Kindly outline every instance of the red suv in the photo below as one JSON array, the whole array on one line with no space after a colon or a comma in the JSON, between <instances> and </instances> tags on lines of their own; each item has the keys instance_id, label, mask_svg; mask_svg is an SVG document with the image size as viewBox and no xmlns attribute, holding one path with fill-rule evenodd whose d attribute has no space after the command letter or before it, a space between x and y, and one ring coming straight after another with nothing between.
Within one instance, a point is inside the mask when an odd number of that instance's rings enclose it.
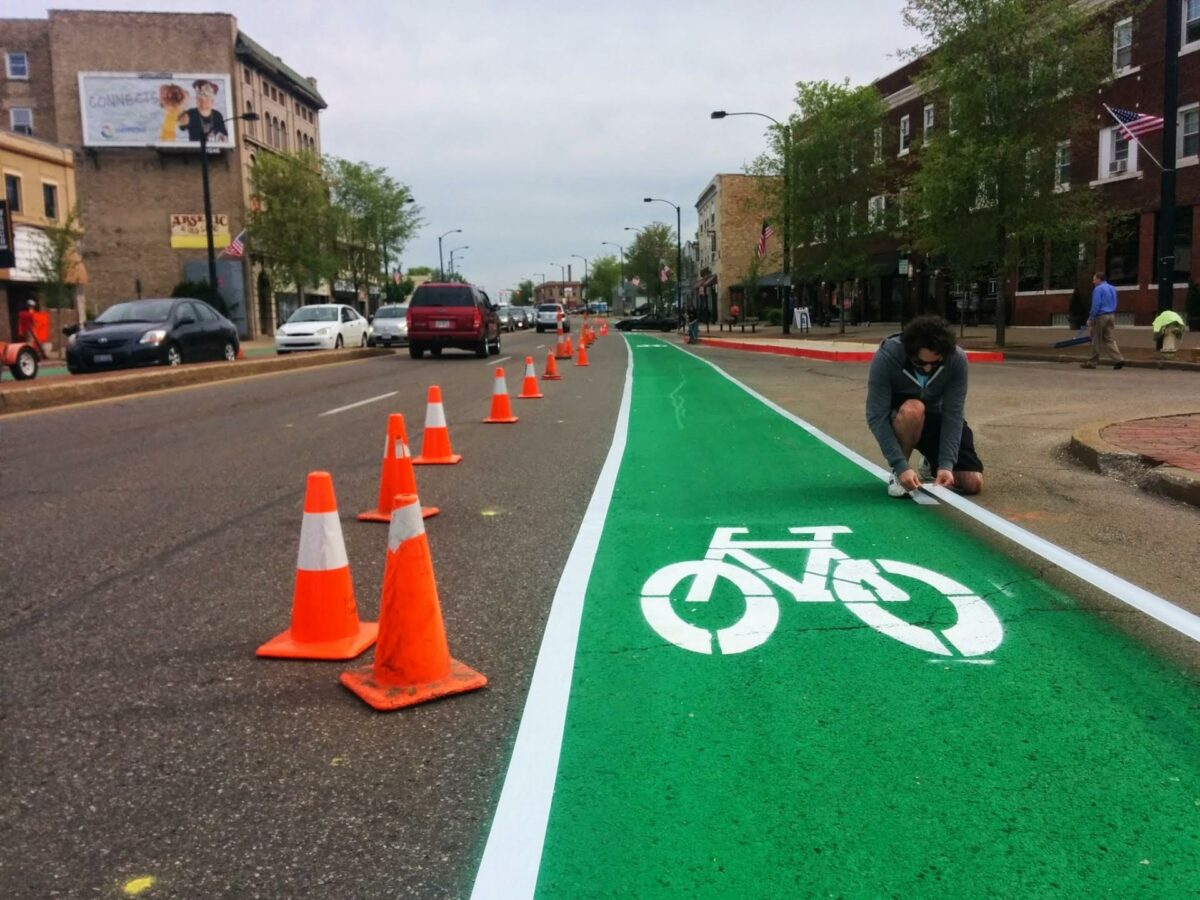
<instances>
[{"instance_id":1,"label":"red suv","mask_svg":"<svg viewBox=\"0 0 1200 900\"><path fill-rule=\"evenodd\" d=\"M493 304L483 290L472 285L460 283L425 283L416 288L408 305L408 331L410 356L415 359L422 358L427 348L434 357L440 356L444 348L449 347L474 351L479 358L500 353L501 329L497 306Z\"/></svg>"}]
</instances>

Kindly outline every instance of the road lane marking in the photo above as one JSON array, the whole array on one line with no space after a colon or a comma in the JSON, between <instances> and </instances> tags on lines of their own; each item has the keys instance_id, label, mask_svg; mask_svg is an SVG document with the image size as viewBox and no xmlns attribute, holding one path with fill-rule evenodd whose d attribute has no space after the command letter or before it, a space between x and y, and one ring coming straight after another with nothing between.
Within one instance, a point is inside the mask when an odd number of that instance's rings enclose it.
<instances>
[{"instance_id":1,"label":"road lane marking","mask_svg":"<svg viewBox=\"0 0 1200 900\"><path fill-rule=\"evenodd\" d=\"M1050 542L985 509L951 490L933 485L924 485L921 490L951 506L997 534L1010 540L1114 598L1148 615L1195 641L1200 642L1200 617ZM679 351L703 361L728 380L845 457L883 480L888 477L888 472L809 423L788 411L740 381L710 361L678 346ZM917 499L923 494L914 494L912 498Z\"/></svg>"},{"instance_id":2,"label":"road lane marking","mask_svg":"<svg viewBox=\"0 0 1200 900\"><path fill-rule=\"evenodd\" d=\"M632 398L633 354L628 354L624 388L612 443L555 593L504 784L471 895L472 900L534 896L561 750L585 594L625 450Z\"/></svg>"},{"instance_id":3,"label":"road lane marking","mask_svg":"<svg viewBox=\"0 0 1200 900\"><path fill-rule=\"evenodd\" d=\"M496 365L510 360L514 357L508 356L502 357L488 363L488 365Z\"/></svg>"},{"instance_id":4,"label":"road lane marking","mask_svg":"<svg viewBox=\"0 0 1200 900\"><path fill-rule=\"evenodd\" d=\"M384 394L334 409L322 413L317 417L322 417L336 414L394 396L399 392L393 391Z\"/></svg>"}]
</instances>

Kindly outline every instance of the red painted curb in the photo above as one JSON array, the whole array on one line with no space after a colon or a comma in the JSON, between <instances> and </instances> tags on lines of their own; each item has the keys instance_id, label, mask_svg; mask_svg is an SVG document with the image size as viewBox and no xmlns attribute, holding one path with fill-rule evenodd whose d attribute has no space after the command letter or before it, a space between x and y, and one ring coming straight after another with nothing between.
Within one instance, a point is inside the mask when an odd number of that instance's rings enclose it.
<instances>
[{"instance_id":1,"label":"red painted curb","mask_svg":"<svg viewBox=\"0 0 1200 900\"><path fill-rule=\"evenodd\" d=\"M701 338L699 343L717 347L766 353L836 362L870 362L874 355L874 351L830 351L799 347L788 347L718 339ZM967 351L968 361L986 363L1004 361L1004 354L999 351Z\"/></svg>"}]
</instances>

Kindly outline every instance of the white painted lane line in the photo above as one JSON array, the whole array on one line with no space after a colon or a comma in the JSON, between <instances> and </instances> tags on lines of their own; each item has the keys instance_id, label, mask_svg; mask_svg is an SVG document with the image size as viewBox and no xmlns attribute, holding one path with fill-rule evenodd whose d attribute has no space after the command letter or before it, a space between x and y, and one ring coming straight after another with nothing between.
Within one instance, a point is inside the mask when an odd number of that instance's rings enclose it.
<instances>
[{"instance_id":1,"label":"white painted lane line","mask_svg":"<svg viewBox=\"0 0 1200 900\"><path fill-rule=\"evenodd\" d=\"M1122 602L1152 617L1195 641L1200 642L1200 617L998 516L953 491L928 484L922 490L973 519L977 522ZM752 389L703 357L696 356L728 380L848 459L885 480L888 472ZM680 346L679 351L695 356ZM919 499L923 494L916 494L913 499Z\"/></svg>"},{"instance_id":2,"label":"white painted lane line","mask_svg":"<svg viewBox=\"0 0 1200 900\"><path fill-rule=\"evenodd\" d=\"M493 361L488 365L497 365L512 359L514 357L508 356L502 357Z\"/></svg>"},{"instance_id":3,"label":"white painted lane line","mask_svg":"<svg viewBox=\"0 0 1200 900\"><path fill-rule=\"evenodd\" d=\"M472 900L511 900L534 896L562 743L584 599L627 439L632 390L633 354L628 354L625 384L613 440L555 594L534 671L508 770L471 895Z\"/></svg>"},{"instance_id":4,"label":"white painted lane line","mask_svg":"<svg viewBox=\"0 0 1200 900\"><path fill-rule=\"evenodd\" d=\"M337 414L355 408L394 396L399 392L397 390L334 409L322 413L317 417L322 417Z\"/></svg>"}]
</instances>

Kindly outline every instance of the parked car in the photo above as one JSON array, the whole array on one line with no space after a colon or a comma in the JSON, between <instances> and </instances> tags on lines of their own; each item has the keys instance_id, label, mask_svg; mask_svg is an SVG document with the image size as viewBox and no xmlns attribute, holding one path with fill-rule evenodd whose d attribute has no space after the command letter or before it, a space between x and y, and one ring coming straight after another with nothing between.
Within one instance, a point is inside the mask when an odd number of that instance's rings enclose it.
<instances>
[{"instance_id":1,"label":"parked car","mask_svg":"<svg viewBox=\"0 0 1200 900\"><path fill-rule=\"evenodd\" d=\"M537 308L535 325L538 333L546 331L556 331L558 323L561 317L564 332L570 332L570 322L561 303L540 303Z\"/></svg>"},{"instance_id":2,"label":"parked car","mask_svg":"<svg viewBox=\"0 0 1200 900\"><path fill-rule=\"evenodd\" d=\"M409 302L408 324L410 357L421 359L427 349L436 358L448 347L474 351L477 357L484 358L490 353L499 355L501 343L501 325L497 307L483 290L473 285L460 283L430 283L417 286Z\"/></svg>"},{"instance_id":3,"label":"parked car","mask_svg":"<svg viewBox=\"0 0 1200 900\"><path fill-rule=\"evenodd\" d=\"M408 309L406 305L391 304L381 306L371 319L368 334L368 346L403 346L408 344L408 328L407 317Z\"/></svg>"},{"instance_id":4,"label":"parked car","mask_svg":"<svg viewBox=\"0 0 1200 900\"><path fill-rule=\"evenodd\" d=\"M641 330L669 332L678 326L679 322L678 317L665 315L646 314L622 319L615 324L615 328L621 331L630 331Z\"/></svg>"},{"instance_id":5,"label":"parked car","mask_svg":"<svg viewBox=\"0 0 1200 900\"><path fill-rule=\"evenodd\" d=\"M517 321L520 315L512 306L498 306L497 313L503 330L509 332L515 331L519 327Z\"/></svg>"},{"instance_id":6,"label":"parked car","mask_svg":"<svg viewBox=\"0 0 1200 900\"><path fill-rule=\"evenodd\" d=\"M525 328L532 327L535 323L536 314L534 308L530 306L513 307L520 313L520 327Z\"/></svg>"},{"instance_id":7,"label":"parked car","mask_svg":"<svg viewBox=\"0 0 1200 900\"><path fill-rule=\"evenodd\" d=\"M368 322L356 310L346 304L316 304L299 307L275 333L275 347L278 355L301 350L335 349L366 346Z\"/></svg>"},{"instance_id":8,"label":"parked car","mask_svg":"<svg viewBox=\"0 0 1200 900\"><path fill-rule=\"evenodd\" d=\"M236 325L204 301L191 298L162 298L133 300L116 303L67 338L67 368L73 374L91 371L151 365L179 365L185 362L224 359L231 362L237 358L240 345Z\"/></svg>"}]
</instances>

